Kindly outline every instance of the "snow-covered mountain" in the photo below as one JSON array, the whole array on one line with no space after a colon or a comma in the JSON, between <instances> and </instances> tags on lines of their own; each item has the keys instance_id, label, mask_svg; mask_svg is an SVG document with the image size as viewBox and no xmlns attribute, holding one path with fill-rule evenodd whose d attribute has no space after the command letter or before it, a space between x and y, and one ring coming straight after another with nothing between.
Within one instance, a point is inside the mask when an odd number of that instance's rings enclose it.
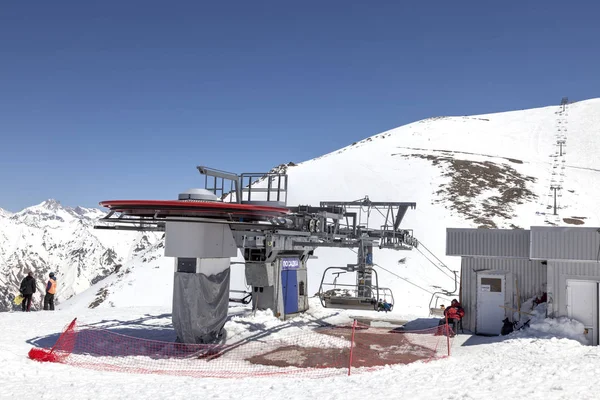
<instances>
[{"instance_id":1,"label":"snow-covered mountain","mask_svg":"<svg viewBox=\"0 0 600 400\"><path fill-rule=\"evenodd\" d=\"M40 306L49 272L55 272L59 283L56 298L57 304L85 290L105 277L114 273L125 262L158 242L163 235L132 232L112 232L93 229L94 222L105 214L101 210L62 206L57 200L48 200L13 214L7 212L0 214L0 312L12 309L11 299L17 294L20 282L30 269L34 272L38 290L34 297L34 304Z\"/></svg>"},{"instance_id":2,"label":"snow-covered mountain","mask_svg":"<svg viewBox=\"0 0 600 400\"><path fill-rule=\"evenodd\" d=\"M50 199L9 216L9 218L17 223L36 228L58 228L62 227L66 224L79 224L88 226L93 225L93 222L105 215L101 210L78 207L74 208L62 206L58 200Z\"/></svg>"},{"instance_id":3,"label":"snow-covered mountain","mask_svg":"<svg viewBox=\"0 0 600 400\"><path fill-rule=\"evenodd\" d=\"M11 217L12 213L8 211L1 208L0 209L0 219L5 218Z\"/></svg>"},{"instance_id":4,"label":"snow-covered mountain","mask_svg":"<svg viewBox=\"0 0 600 400\"><path fill-rule=\"evenodd\" d=\"M378 267L380 284L394 290L395 312L416 316L427 315L430 300L436 287L453 290L454 282L447 270L435 268L440 265L426 249L432 252L454 270L459 270L460 260L443 256L445 252L445 231L447 227L524 228L534 225L600 226L600 210L597 203L600 194L600 98L561 106L555 106L485 115L429 118L375 135L324 156L297 164L282 164L278 169L287 171L289 178L288 205L317 204L321 201L356 200L368 195L371 200L417 202L417 209L408 211L402 224L404 228L413 229L422 246L408 253L375 249L374 260ZM138 252L114 249L123 265L119 272L91 287L75 299L65 302L65 306L105 307L139 305L156 305L171 306L173 259L163 257L162 243L148 237L148 243ZM334 265L341 266L356 261L356 256L351 250L321 248L316 251L317 259L309 261L309 293L316 293L324 268ZM109 232L114 244L127 242L130 249L141 240L140 236L132 238L130 232ZM57 221L42 222L24 212L9 216L10 221L21 218L54 234L50 227ZM232 288L244 289L243 267L235 264L232 268ZM53 214L64 219L67 226L73 225L71 210ZM553 215L553 188L557 188L557 215ZM377 215L371 215L369 223L376 228L380 221ZM353 283L353 276L344 280L342 275L338 283ZM99 260L88 264L103 265ZM91 235L99 239L97 230ZM113 247L104 244L105 251Z\"/></svg>"}]
</instances>

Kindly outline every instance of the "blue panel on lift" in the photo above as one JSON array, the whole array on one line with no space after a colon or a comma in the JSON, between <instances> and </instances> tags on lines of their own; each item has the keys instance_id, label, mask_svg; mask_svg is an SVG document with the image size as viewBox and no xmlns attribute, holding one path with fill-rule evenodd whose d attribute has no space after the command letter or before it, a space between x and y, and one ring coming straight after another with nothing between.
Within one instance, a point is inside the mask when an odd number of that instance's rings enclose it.
<instances>
[{"instance_id":1,"label":"blue panel on lift","mask_svg":"<svg viewBox=\"0 0 600 400\"><path fill-rule=\"evenodd\" d=\"M282 270L282 289L284 305L284 314L289 314L298 312L298 298L297 275L297 270Z\"/></svg>"}]
</instances>

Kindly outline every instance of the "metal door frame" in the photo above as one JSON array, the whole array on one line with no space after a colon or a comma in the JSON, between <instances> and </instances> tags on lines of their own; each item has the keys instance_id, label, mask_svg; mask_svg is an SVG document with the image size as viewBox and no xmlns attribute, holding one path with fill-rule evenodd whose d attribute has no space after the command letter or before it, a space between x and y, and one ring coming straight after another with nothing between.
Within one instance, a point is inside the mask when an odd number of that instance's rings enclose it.
<instances>
[{"instance_id":1,"label":"metal door frame","mask_svg":"<svg viewBox=\"0 0 600 400\"><path fill-rule=\"evenodd\" d=\"M508 307L512 306L513 294L513 287L507 283L512 281L512 272L508 271L494 270L482 270L477 272L475 278L475 302L476 306L475 309L477 314L475 317L475 332L479 334L479 302L480 290L479 292L480 284L480 279L485 277L494 278L503 278L503 287L504 299L503 303L504 307ZM506 318L508 309L504 308L504 315Z\"/></svg>"},{"instance_id":2,"label":"metal door frame","mask_svg":"<svg viewBox=\"0 0 600 400\"><path fill-rule=\"evenodd\" d=\"M600 282L597 278L593 279L582 279L582 277L570 278L567 277L565 280L566 285L565 288L565 303L566 313L568 318L573 319L572 314L572 308L570 307L569 296L569 282L577 282L594 283L596 288L596 293L595 297L596 303L596 312L594 315L595 320L592 325L592 328L594 331L591 345L595 346L600 343Z\"/></svg>"}]
</instances>

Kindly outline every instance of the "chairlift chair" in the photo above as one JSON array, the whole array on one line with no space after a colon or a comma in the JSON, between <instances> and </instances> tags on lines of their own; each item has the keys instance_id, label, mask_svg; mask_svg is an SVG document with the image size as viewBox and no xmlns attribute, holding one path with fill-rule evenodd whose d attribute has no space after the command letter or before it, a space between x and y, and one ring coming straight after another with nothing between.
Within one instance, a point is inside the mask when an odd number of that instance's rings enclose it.
<instances>
[{"instance_id":1,"label":"chairlift chair","mask_svg":"<svg viewBox=\"0 0 600 400\"><path fill-rule=\"evenodd\" d=\"M432 285L433 288L436 289L432 294L429 305L429 309L430 311L429 315L436 317L444 317L444 310L438 307L437 303L442 297L442 296L446 297L450 297L454 296L458 288L457 271L452 271L454 274L454 290L452 291L442 289L441 287L436 285ZM434 300L435 298L435 303L432 307Z\"/></svg>"},{"instance_id":2,"label":"chairlift chair","mask_svg":"<svg viewBox=\"0 0 600 400\"><path fill-rule=\"evenodd\" d=\"M375 280L375 285L357 284L345 284L337 283L337 279L340 274L348 272L356 272L348 267L327 267L323 274L318 294L323 308L329 308L377 311L379 308L379 299L383 297L385 302L389 298L391 298L391 306L390 311L393 307L394 301L393 293L390 288L379 287L377 272L371 268L367 269L373 273ZM333 269L344 270L344 272L333 273L335 276L333 283L326 283L325 280L328 271ZM333 289L326 290L325 286L333 286ZM362 296L358 295L360 292L369 294Z\"/></svg>"},{"instance_id":3,"label":"chairlift chair","mask_svg":"<svg viewBox=\"0 0 600 400\"><path fill-rule=\"evenodd\" d=\"M432 297L430 301L430 305L429 309L430 311L429 315L435 317L443 317L444 315L444 309L438 307L438 300L440 299L440 295L436 296L437 292L432 295ZM434 299L435 297L435 303L432 308L432 303Z\"/></svg>"}]
</instances>

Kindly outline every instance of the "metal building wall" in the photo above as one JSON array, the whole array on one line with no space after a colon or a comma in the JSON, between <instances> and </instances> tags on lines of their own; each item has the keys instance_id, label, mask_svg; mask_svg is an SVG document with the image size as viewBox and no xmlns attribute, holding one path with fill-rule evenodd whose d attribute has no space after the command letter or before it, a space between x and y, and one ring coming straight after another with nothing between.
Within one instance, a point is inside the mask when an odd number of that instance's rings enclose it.
<instances>
[{"instance_id":1,"label":"metal building wall","mask_svg":"<svg viewBox=\"0 0 600 400\"><path fill-rule=\"evenodd\" d=\"M600 242L600 234L597 228L554 227L553 227L531 227L531 259L556 260L587 261L597 261L599 256Z\"/></svg>"},{"instance_id":2,"label":"metal building wall","mask_svg":"<svg viewBox=\"0 0 600 400\"><path fill-rule=\"evenodd\" d=\"M554 261L548 261L548 316L556 318L563 316L567 316L566 299L567 292L566 288L568 279L600 281L600 263L596 262L576 262Z\"/></svg>"},{"instance_id":3,"label":"metal building wall","mask_svg":"<svg viewBox=\"0 0 600 400\"><path fill-rule=\"evenodd\" d=\"M465 310L465 316L463 322L464 329L468 329L474 333L476 328L477 280L477 272L492 271L500 271L511 272L513 280L512 284L514 296L513 301L513 308L517 308L515 284L514 279L517 279L521 304L526 300L532 297L541 295L547 288L547 268L540 261L524 259L492 258L463 257L461 264L461 302Z\"/></svg>"},{"instance_id":4,"label":"metal building wall","mask_svg":"<svg viewBox=\"0 0 600 400\"><path fill-rule=\"evenodd\" d=\"M476 229L454 228L447 228L446 239L446 255L451 256L468 256L522 258L529 259L529 254L530 234L529 230L497 229Z\"/></svg>"}]
</instances>

